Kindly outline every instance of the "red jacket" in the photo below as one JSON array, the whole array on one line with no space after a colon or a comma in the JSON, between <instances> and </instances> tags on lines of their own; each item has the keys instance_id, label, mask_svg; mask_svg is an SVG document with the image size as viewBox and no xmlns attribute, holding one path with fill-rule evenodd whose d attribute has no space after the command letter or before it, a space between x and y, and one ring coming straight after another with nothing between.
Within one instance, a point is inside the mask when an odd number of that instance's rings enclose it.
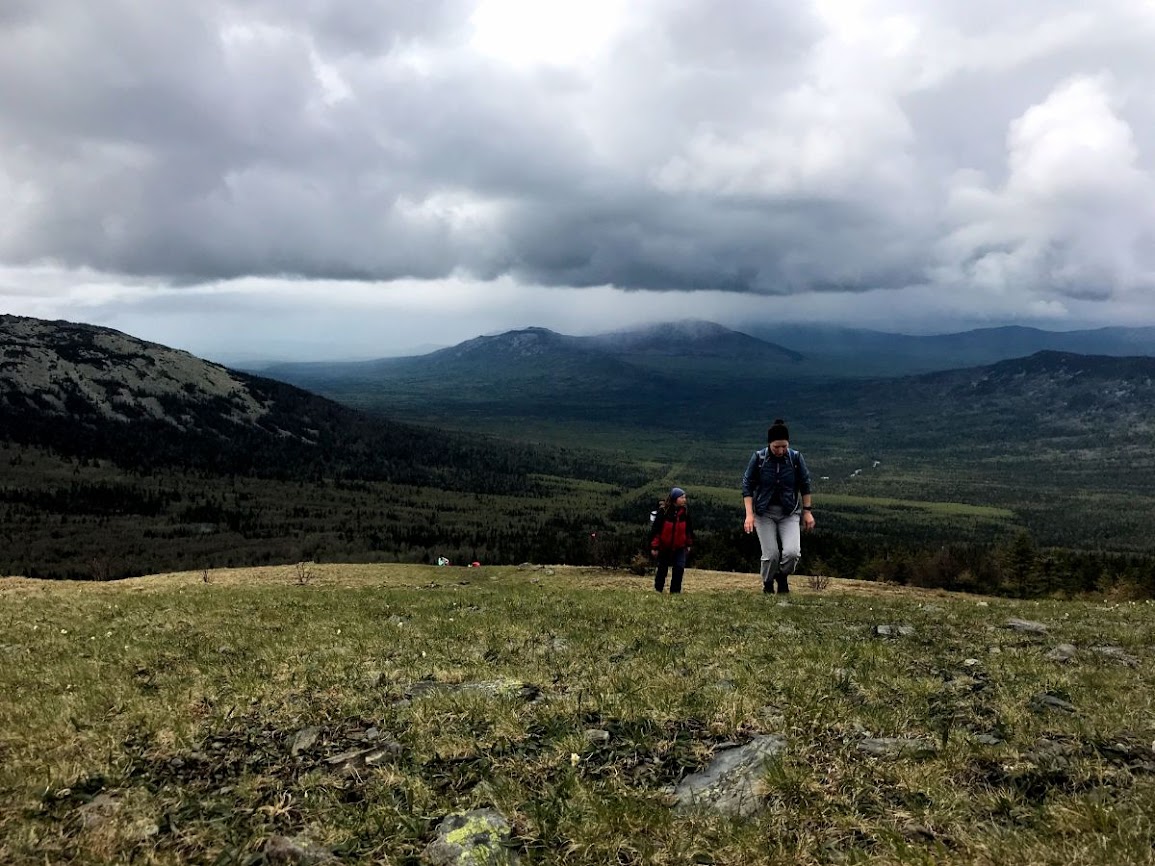
<instances>
[{"instance_id":1,"label":"red jacket","mask_svg":"<svg viewBox=\"0 0 1155 866\"><path fill-rule=\"evenodd\" d=\"M675 550L693 546L693 533L692 524L688 510L684 507L676 507L672 513L659 511L651 530L650 544L652 549L665 550Z\"/></svg>"}]
</instances>

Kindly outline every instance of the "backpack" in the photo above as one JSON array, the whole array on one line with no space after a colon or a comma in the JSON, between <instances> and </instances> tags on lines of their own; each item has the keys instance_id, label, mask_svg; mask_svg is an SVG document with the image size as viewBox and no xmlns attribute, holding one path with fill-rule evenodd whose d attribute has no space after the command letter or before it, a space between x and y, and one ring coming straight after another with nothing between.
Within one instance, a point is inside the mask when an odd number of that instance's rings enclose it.
<instances>
[{"instance_id":1,"label":"backpack","mask_svg":"<svg viewBox=\"0 0 1155 866\"><path fill-rule=\"evenodd\" d=\"M769 448L768 446L755 452L757 458L755 470L755 480L760 482L762 469L769 456ZM797 487L801 472L799 459L800 455L798 451L794 449L788 449L788 454L794 470L795 478L795 487Z\"/></svg>"},{"instance_id":2,"label":"backpack","mask_svg":"<svg viewBox=\"0 0 1155 866\"><path fill-rule=\"evenodd\" d=\"M653 532L656 521L661 512L660 505L652 509L649 513L648 523L641 541L641 547L644 552L648 553Z\"/></svg>"}]
</instances>

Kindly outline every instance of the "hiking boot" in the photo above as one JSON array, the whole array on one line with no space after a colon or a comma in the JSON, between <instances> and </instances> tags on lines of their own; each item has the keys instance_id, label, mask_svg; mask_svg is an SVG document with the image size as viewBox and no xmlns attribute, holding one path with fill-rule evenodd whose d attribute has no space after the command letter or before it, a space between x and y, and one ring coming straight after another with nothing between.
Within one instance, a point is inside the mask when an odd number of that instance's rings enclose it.
<instances>
[{"instance_id":1,"label":"hiking boot","mask_svg":"<svg viewBox=\"0 0 1155 866\"><path fill-rule=\"evenodd\" d=\"M779 572L775 577L777 584L779 594L785 594L789 593L788 576L786 573Z\"/></svg>"},{"instance_id":2,"label":"hiking boot","mask_svg":"<svg viewBox=\"0 0 1155 866\"><path fill-rule=\"evenodd\" d=\"M762 583L762 592L765 594L773 594L774 590L773 585L773 580Z\"/></svg>"}]
</instances>

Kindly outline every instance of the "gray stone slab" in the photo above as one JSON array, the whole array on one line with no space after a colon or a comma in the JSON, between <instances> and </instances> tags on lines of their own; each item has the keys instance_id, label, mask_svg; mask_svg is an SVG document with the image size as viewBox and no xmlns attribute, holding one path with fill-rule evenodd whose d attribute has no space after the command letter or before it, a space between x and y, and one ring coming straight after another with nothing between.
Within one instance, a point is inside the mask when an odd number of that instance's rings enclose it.
<instances>
[{"instance_id":1,"label":"gray stone slab","mask_svg":"<svg viewBox=\"0 0 1155 866\"><path fill-rule=\"evenodd\" d=\"M855 745L859 750L877 757L927 757L934 754L938 751L938 746L934 741L924 737L908 738L874 737L861 740Z\"/></svg>"},{"instance_id":2,"label":"gray stone slab","mask_svg":"<svg viewBox=\"0 0 1155 866\"><path fill-rule=\"evenodd\" d=\"M673 794L674 805L679 809L700 808L725 814L744 816L752 815L760 808L762 800L759 784L766 760L781 753L786 747L785 738L775 735L762 735L744 745L720 751L703 771L685 777L675 788Z\"/></svg>"},{"instance_id":3,"label":"gray stone slab","mask_svg":"<svg viewBox=\"0 0 1155 866\"><path fill-rule=\"evenodd\" d=\"M441 821L436 830L436 838L423 850L422 859L433 866L515 866L518 862L517 854L508 847L511 834L511 825L505 817L494 809L481 809L468 812L450 814Z\"/></svg>"},{"instance_id":4,"label":"gray stone slab","mask_svg":"<svg viewBox=\"0 0 1155 866\"><path fill-rule=\"evenodd\" d=\"M1024 633L1033 634L1046 634L1049 627L1042 623L1015 618L1011 618L1005 623L1005 627L1012 630Z\"/></svg>"}]
</instances>

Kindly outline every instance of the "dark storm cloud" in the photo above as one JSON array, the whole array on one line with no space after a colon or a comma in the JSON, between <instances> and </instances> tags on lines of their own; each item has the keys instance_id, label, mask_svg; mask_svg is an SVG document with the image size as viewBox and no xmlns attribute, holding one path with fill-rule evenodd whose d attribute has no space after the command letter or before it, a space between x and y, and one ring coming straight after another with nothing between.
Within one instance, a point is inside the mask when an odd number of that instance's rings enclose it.
<instances>
[{"instance_id":1,"label":"dark storm cloud","mask_svg":"<svg viewBox=\"0 0 1155 866\"><path fill-rule=\"evenodd\" d=\"M1151 129L1155 128L1149 45L1155 23L1149 4L1112 0L1088 13L1072 4L891 0L876 2L627 2L609 38L572 62L524 63L476 45L473 1L332 3L315 0L220 0L181 5L109 0L9 1L0 10L0 191L11 204L0 226L0 262L13 266L42 262L191 283L253 275L370 280L508 275L527 283L779 294L927 285L979 293L1027 292L1100 299L1154 289Z\"/></svg>"}]
</instances>

